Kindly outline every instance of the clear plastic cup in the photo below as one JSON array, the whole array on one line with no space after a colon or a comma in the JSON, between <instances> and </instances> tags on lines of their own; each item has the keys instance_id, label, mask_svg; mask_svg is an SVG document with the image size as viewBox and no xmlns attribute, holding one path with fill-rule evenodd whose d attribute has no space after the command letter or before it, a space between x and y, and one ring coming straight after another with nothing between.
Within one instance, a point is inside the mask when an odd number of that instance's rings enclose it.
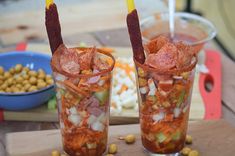
<instances>
[{"instance_id":1,"label":"clear plastic cup","mask_svg":"<svg viewBox=\"0 0 235 156\"><path fill-rule=\"evenodd\" d=\"M151 154L166 155L170 156L171 155L178 155L180 150L184 147L185 140L187 129L189 114L192 92L194 78L195 68L197 62L197 58L193 57L191 64L179 70L158 70L142 64L135 60L137 83L137 87L139 107L139 112L141 129L141 133L142 143L145 149Z\"/></svg>"},{"instance_id":2,"label":"clear plastic cup","mask_svg":"<svg viewBox=\"0 0 235 156\"><path fill-rule=\"evenodd\" d=\"M173 38L177 41L183 41L190 45L194 47L196 52L199 52L203 47L205 43L211 40L216 36L217 32L215 26L208 20L200 16L193 14L181 12L176 12L175 15L175 38ZM158 13L156 14L148 17L144 19L140 22L141 24L141 28L143 40L144 43L148 43L151 40L159 36L160 35L168 35L170 34L169 25L169 14L167 13Z\"/></svg>"},{"instance_id":3,"label":"clear plastic cup","mask_svg":"<svg viewBox=\"0 0 235 156\"><path fill-rule=\"evenodd\" d=\"M115 62L113 56L98 49L97 49L100 58L108 60L109 64L108 68L99 72L98 71L94 72L87 70L80 74L75 77L67 73L62 71L58 68L58 64L52 62L51 65L53 70L53 74L56 85L56 93L60 123L62 138L63 148L65 153L72 156L102 156L106 149L108 137L109 115L110 96L111 92L112 72ZM74 48L74 49L82 51L88 48ZM64 50L59 48L56 50Z\"/></svg>"}]
</instances>

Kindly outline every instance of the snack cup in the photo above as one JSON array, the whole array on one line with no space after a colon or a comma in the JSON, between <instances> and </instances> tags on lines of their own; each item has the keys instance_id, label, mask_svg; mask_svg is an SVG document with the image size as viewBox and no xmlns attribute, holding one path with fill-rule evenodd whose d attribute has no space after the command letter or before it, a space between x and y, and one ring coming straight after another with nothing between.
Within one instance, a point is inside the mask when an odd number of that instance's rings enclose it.
<instances>
[{"instance_id":1,"label":"snack cup","mask_svg":"<svg viewBox=\"0 0 235 156\"><path fill-rule=\"evenodd\" d=\"M189 114L191 99L194 76L195 66L197 62L197 58L194 56L191 62L191 64L185 67L180 70L176 69L168 70L160 70L152 68L146 65L141 64L135 60L137 83L138 96L139 106L139 112L141 129L141 133L142 143L145 149L151 154L163 154L176 155L183 148L185 140L187 129Z\"/></svg>"},{"instance_id":2,"label":"snack cup","mask_svg":"<svg viewBox=\"0 0 235 156\"><path fill-rule=\"evenodd\" d=\"M108 129L109 121L109 109L111 88L112 76L112 72L115 62L113 56L98 49L97 50L100 58L108 60L109 67L107 69L100 71L88 70L74 76L58 68L58 62L56 63L52 61L51 66L53 70L54 79L56 84L56 93L60 123L62 138L64 152L69 155L74 156L101 156L105 152L107 144ZM73 48L76 50L85 51L92 48ZM62 49L58 47L57 51L62 51Z\"/></svg>"}]
</instances>

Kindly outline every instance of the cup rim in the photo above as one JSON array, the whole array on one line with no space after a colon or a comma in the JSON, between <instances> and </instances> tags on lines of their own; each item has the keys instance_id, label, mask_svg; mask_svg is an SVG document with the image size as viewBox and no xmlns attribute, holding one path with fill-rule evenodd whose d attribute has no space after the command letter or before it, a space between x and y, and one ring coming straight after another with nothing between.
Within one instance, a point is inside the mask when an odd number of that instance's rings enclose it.
<instances>
[{"instance_id":1,"label":"cup rim","mask_svg":"<svg viewBox=\"0 0 235 156\"><path fill-rule=\"evenodd\" d=\"M137 67L140 67L149 72L154 72L160 74L169 74L167 75L174 74L180 74L180 73L192 71L195 67L198 61L198 59L196 55L193 55L193 57L191 61L191 64L183 68L179 69L172 69L168 70L162 69L158 69L148 66L144 64L139 63L134 57L134 62Z\"/></svg>"},{"instance_id":2,"label":"cup rim","mask_svg":"<svg viewBox=\"0 0 235 156\"><path fill-rule=\"evenodd\" d=\"M203 17L200 16L195 14L183 12L175 12L175 17L183 17L195 20L205 24L208 28L210 28L211 31L212 29L212 34L208 35L207 36L206 38L199 41L193 42L195 43L192 43L188 44L194 46L196 45L203 44L209 41L214 38L217 34L217 30L212 22ZM151 20L156 19L156 16L160 15L163 16L168 16L169 13L167 12L160 12L162 13L157 13L153 15L147 17L140 21L140 25L141 27L147 22ZM150 40L146 38L142 35L142 40L145 42L149 42ZM205 32L208 34L206 31Z\"/></svg>"},{"instance_id":3,"label":"cup rim","mask_svg":"<svg viewBox=\"0 0 235 156\"><path fill-rule=\"evenodd\" d=\"M57 72L65 76L73 78L89 78L97 76L103 75L112 71L115 65L115 60L114 56L107 52L101 49L97 48L96 48L98 53L105 55L108 57L112 59L112 63L108 69L106 69L102 70L97 73L87 74L71 74L63 70L56 69L58 68L52 63L52 58L51 61L51 65L53 72ZM95 48L93 47L75 47L71 48L68 49L77 49L83 51L85 50ZM57 50L59 49L58 47Z\"/></svg>"}]
</instances>

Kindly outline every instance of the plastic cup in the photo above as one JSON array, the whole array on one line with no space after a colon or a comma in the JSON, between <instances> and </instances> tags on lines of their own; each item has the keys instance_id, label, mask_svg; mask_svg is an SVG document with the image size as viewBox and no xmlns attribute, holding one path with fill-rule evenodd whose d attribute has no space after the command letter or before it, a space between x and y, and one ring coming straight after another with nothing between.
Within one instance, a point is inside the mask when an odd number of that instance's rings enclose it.
<instances>
[{"instance_id":1,"label":"plastic cup","mask_svg":"<svg viewBox=\"0 0 235 156\"><path fill-rule=\"evenodd\" d=\"M112 72L115 62L113 56L102 51L98 49L99 57L103 59L107 59L109 63L108 69L103 70L100 72L83 71L83 73L75 77L71 75L60 70L56 64L51 63L54 78L56 85L56 93L59 117L60 121L60 125L62 137L63 148L65 153L72 156L102 156L106 149L108 137L109 115L110 96L111 90ZM85 50L88 48L73 48L79 50Z\"/></svg>"},{"instance_id":2,"label":"plastic cup","mask_svg":"<svg viewBox=\"0 0 235 156\"><path fill-rule=\"evenodd\" d=\"M137 87L139 107L139 111L142 143L145 150L152 155L157 154L158 156L162 155L175 156L179 154L179 152L184 146L188 123L189 114L192 92L194 78L195 68L197 62L197 58L193 57L191 64L187 66L180 70L158 70L145 65L141 64L135 60L137 83Z\"/></svg>"},{"instance_id":3,"label":"plastic cup","mask_svg":"<svg viewBox=\"0 0 235 156\"><path fill-rule=\"evenodd\" d=\"M180 12L176 12L175 15L175 38L173 38L177 41L183 41L190 45L194 47L196 52L198 52L203 48L204 44L212 39L216 36L217 32L215 26L208 20L200 16L193 14ZM141 21L141 28L143 40L144 43L146 43L158 36L161 35L168 35L170 34L169 25L169 14L167 13L157 13L156 15L150 16L146 18Z\"/></svg>"}]
</instances>

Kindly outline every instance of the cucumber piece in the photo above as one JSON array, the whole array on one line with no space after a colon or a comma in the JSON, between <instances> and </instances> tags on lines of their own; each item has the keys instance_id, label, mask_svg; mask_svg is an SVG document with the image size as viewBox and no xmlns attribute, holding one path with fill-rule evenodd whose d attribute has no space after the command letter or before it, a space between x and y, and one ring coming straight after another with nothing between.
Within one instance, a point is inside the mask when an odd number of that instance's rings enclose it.
<instances>
[{"instance_id":1,"label":"cucumber piece","mask_svg":"<svg viewBox=\"0 0 235 156\"><path fill-rule=\"evenodd\" d=\"M94 149L98 146L97 145L96 143L86 143L88 149Z\"/></svg>"},{"instance_id":2,"label":"cucumber piece","mask_svg":"<svg viewBox=\"0 0 235 156\"><path fill-rule=\"evenodd\" d=\"M109 96L109 91L107 90L106 90L99 92L95 92L94 95L100 102L100 105L104 105L104 103L108 100Z\"/></svg>"},{"instance_id":3,"label":"cucumber piece","mask_svg":"<svg viewBox=\"0 0 235 156\"><path fill-rule=\"evenodd\" d=\"M47 104L47 106L49 110L55 110L57 105L56 101L56 97L55 96L49 100Z\"/></svg>"},{"instance_id":4,"label":"cucumber piece","mask_svg":"<svg viewBox=\"0 0 235 156\"><path fill-rule=\"evenodd\" d=\"M183 90L182 91L180 95L176 106L179 107L181 107L179 106L183 103L186 92L187 91Z\"/></svg>"},{"instance_id":5,"label":"cucumber piece","mask_svg":"<svg viewBox=\"0 0 235 156\"><path fill-rule=\"evenodd\" d=\"M160 143L164 142L167 138L161 131L160 133L156 134L156 140Z\"/></svg>"},{"instance_id":6,"label":"cucumber piece","mask_svg":"<svg viewBox=\"0 0 235 156\"><path fill-rule=\"evenodd\" d=\"M181 133L178 129L176 132L172 134L172 140L176 141L180 139L181 137Z\"/></svg>"}]
</instances>

